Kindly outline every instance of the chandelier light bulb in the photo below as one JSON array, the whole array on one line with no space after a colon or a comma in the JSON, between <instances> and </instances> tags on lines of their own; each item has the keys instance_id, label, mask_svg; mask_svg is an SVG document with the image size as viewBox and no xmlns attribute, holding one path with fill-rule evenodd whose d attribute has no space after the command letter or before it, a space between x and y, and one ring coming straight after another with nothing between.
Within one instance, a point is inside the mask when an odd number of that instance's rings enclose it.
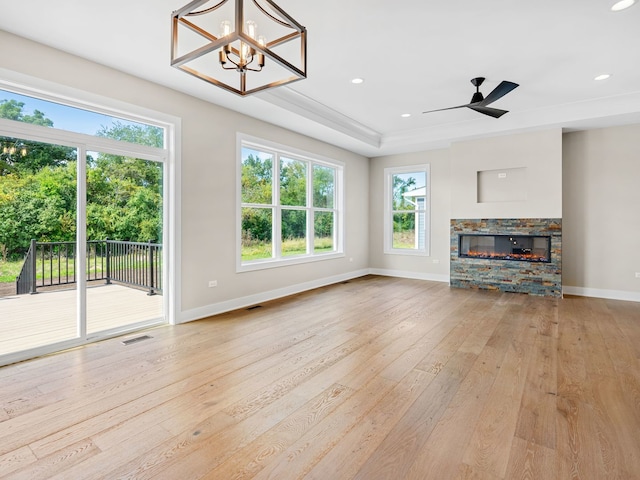
<instances>
[{"instance_id":1,"label":"chandelier light bulb","mask_svg":"<svg viewBox=\"0 0 640 480\"><path fill-rule=\"evenodd\" d=\"M248 62L248 60L251 55L251 49L249 45L243 42L241 42L240 51L240 66L245 66Z\"/></svg>"},{"instance_id":2,"label":"chandelier light bulb","mask_svg":"<svg viewBox=\"0 0 640 480\"><path fill-rule=\"evenodd\" d=\"M245 25L246 25L245 33L250 37L253 39L256 39L257 29L257 23L251 20L247 20Z\"/></svg>"},{"instance_id":3,"label":"chandelier light bulb","mask_svg":"<svg viewBox=\"0 0 640 480\"><path fill-rule=\"evenodd\" d=\"M259 52L257 56L258 56L258 64L260 68L264 67L265 63L265 57L263 53ZM261 35L257 39L260 46L265 47L266 45L266 40L265 36Z\"/></svg>"},{"instance_id":4,"label":"chandelier light bulb","mask_svg":"<svg viewBox=\"0 0 640 480\"><path fill-rule=\"evenodd\" d=\"M220 36L223 37L228 36L231 32L231 22L228 20L224 20L226 21L221 22L220 31Z\"/></svg>"}]
</instances>

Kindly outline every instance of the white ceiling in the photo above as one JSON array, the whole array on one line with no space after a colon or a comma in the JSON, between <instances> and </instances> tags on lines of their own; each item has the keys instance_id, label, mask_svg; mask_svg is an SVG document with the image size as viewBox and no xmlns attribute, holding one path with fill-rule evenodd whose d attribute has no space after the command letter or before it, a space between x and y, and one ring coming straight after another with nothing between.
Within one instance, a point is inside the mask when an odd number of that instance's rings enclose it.
<instances>
[{"instance_id":1,"label":"white ceiling","mask_svg":"<svg viewBox=\"0 0 640 480\"><path fill-rule=\"evenodd\" d=\"M24 2L1 0L0 28L54 47L333 144L370 157L442 147L453 141L540 128L582 129L640 122L640 4L618 13L609 10L615 0L453 0L441 1L409 0L278 0L278 4L308 29L308 79L243 98L206 83L169 66L170 13L186 4L187 0L115 0L103 1L71 0L31 0ZM475 89L468 81L475 76L487 77L481 91L486 95L504 79L521 85L491 106L511 111L498 120L465 108L422 115L423 111L468 103ZM612 78L596 83L594 76L609 72ZM349 83L354 76L366 79L360 86Z\"/></svg>"}]
</instances>

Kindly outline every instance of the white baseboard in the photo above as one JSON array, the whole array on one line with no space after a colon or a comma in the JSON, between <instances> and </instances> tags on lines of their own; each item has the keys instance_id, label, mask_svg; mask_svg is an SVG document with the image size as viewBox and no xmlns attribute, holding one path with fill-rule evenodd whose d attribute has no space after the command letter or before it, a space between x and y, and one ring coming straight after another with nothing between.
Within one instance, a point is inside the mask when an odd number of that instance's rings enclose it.
<instances>
[{"instance_id":1,"label":"white baseboard","mask_svg":"<svg viewBox=\"0 0 640 480\"><path fill-rule=\"evenodd\" d=\"M369 269L365 269L356 271L324 278L256 294L238 298L185 311L180 314L180 323L184 323L235 310L258 304L259 303L277 299L328 285L333 284L360 277L369 274Z\"/></svg>"},{"instance_id":2,"label":"white baseboard","mask_svg":"<svg viewBox=\"0 0 640 480\"><path fill-rule=\"evenodd\" d=\"M440 282L449 283L450 279L449 275L441 274L432 274L426 273L410 272L397 270L381 269L377 269L373 268L369 270L369 274L395 277L411 279L423 280Z\"/></svg>"},{"instance_id":3,"label":"white baseboard","mask_svg":"<svg viewBox=\"0 0 640 480\"><path fill-rule=\"evenodd\" d=\"M640 302L640 292L622 291L602 289L587 288L583 287L566 286L562 286L563 294L572 295L590 297L618 300Z\"/></svg>"},{"instance_id":4,"label":"white baseboard","mask_svg":"<svg viewBox=\"0 0 640 480\"><path fill-rule=\"evenodd\" d=\"M368 274L440 282L449 283L449 275L410 272L395 270L370 268L328 277L269 291L234 299L189 310L182 312L180 316L180 323L192 321L261 303L348 280L364 276ZM640 293L636 292L598 289L568 286L563 286L563 294L619 300L640 302Z\"/></svg>"}]
</instances>

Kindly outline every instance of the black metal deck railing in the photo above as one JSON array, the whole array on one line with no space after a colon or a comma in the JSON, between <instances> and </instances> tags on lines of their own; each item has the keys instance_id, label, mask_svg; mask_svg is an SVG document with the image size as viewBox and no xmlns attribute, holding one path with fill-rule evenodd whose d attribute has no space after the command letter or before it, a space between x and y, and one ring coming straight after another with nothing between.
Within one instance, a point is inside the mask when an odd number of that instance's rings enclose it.
<instances>
[{"instance_id":1,"label":"black metal deck railing","mask_svg":"<svg viewBox=\"0 0 640 480\"><path fill-rule=\"evenodd\" d=\"M149 296L162 292L162 245L149 242L130 242L105 239L87 241L86 271L85 273L87 281L95 281L104 280L107 284L118 283L148 290ZM16 279L16 294L37 293L37 288L72 284L77 282L76 242L38 242L32 240L20 273Z\"/></svg>"}]
</instances>

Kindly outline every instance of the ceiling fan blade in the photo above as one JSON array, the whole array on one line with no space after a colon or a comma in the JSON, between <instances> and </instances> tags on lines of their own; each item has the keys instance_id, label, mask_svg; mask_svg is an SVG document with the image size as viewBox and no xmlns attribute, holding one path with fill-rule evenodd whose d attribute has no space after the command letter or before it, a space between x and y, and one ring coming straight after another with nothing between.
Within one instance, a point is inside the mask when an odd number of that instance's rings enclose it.
<instances>
[{"instance_id":1,"label":"ceiling fan blade","mask_svg":"<svg viewBox=\"0 0 640 480\"><path fill-rule=\"evenodd\" d=\"M520 85L509 81L503 81L492 91L487 95L483 101L479 102L481 106L485 106L496 101L519 86Z\"/></svg>"},{"instance_id":2,"label":"ceiling fan blade","mask_svg":"<svg viewBox=\"0 0 640 480\"><path fill-rule=\"evenodd\" d=\"M468 109L469 108L483 114L490 116L494 118L499 118L503 115L509 112L508 111L485 106L477 104L475 105L468 105Z\"/></svg>"},{"instance_id":3,"label":"ceiling fan blade","mask_svg":"<svg viewBox=\"0 0 640 480\"><path fill-rule=\"evenodd\" d=\"M469 107L470 105L471 104L466 104L464 105L460 105L452 107L445 108L433 110L422 112L423 114L441 111L456 109L460 108Z\"/></svg>"}]
</instances>

